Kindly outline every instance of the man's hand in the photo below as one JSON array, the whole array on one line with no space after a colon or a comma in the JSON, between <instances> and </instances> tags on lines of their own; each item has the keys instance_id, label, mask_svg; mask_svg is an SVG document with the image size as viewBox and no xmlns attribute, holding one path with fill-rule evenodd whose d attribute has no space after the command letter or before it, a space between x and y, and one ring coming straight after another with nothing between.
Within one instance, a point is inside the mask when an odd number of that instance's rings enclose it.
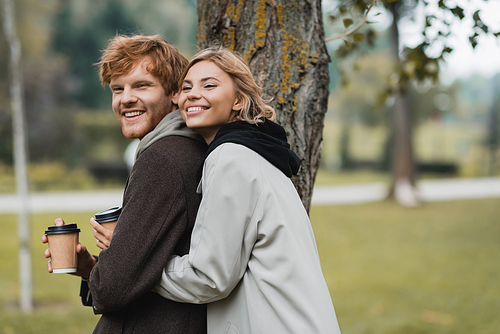
<instances>
[{"instance_id":1,"label":"man's hand","mask_svg":"<svg viewBox=\"0 0 500 334\"><path fill-rule=\"evenodd\" d=\"M92 269L97 261L95 257L90 254L85 246L79 243L76 247L77 255L77 272L70 274L78 276L85 278L88 278ZM57 218L54 222L55 225L60 226L65 224L61 218ZM44 253L45 258L50 258L51 257L50 249L46 249ZM51 273L53 272L51 264L51 260L49 260L47 264L48 272ZM42 243L47 243L48 241L47 235L42 235Z\"/></svg>"},{"instance_id":2,"label":"man's hand","mask_svg":"<svg viewBox=\"0 0 500 334\"><path fill-rule=\"evenodd\" d=\"M91 218L89 223L93 227L94 231L94 237L97 239L96 246L102 250L108 248L111 242L113 231L110 230L104 227L95 221L94 218Z\"/></svg>"}]
</instances>

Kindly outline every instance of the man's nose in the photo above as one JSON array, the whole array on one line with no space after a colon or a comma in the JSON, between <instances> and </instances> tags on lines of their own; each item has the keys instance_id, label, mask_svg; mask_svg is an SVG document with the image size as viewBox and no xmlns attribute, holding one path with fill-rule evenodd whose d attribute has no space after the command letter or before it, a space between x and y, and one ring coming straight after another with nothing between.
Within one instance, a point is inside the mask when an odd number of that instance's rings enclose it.
<instances>
[{"instance_id":1,"label":"man's nose","mask_svg":"<svg viewBox=\"0 0 500 334\"><path fill-rule=\"evenodd\" d=\"M125 105L128 105L137 102L137 98L132 89L125 87L123 90L121 97L121 103Z\"/></svg>"}]
</instances>

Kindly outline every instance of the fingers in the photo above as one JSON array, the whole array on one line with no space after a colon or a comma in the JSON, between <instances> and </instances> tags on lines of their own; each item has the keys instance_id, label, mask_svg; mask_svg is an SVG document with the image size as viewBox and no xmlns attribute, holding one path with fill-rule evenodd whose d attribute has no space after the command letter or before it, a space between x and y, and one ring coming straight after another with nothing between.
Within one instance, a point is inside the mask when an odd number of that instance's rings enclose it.
<instances>
[{"instance_id":1,"label":"fingers","mask_svg":"<svg viewBox=\"0 0 500 334\"><path fill-rule=\"evenodd\" d=\"M78 245L77 243L76 250L78 254L83 254L88 251L87 250L86 246L83 245L79 243Z\"/></svg>"},{"instance_id":2,"label":"fingers","mask_svg":"<svg viewBox=\"0 0 500 334\"><path fill-rule=\"evenodd\" d=\"M113 232L109 230L102 226L98 223L92 218L91 217L89 224L94 228L94 232L93 234L94 236L97 240L96 244L98 248L102 249L101 250L109 247L112 237Z\"/></svg>"},{"instance_id":3,"label":"fingers","mask_svg":"<svg viewBox=\"0 0 500 334\"><path fill-rule=\"evenodd\" d=\"M51 260L50 259L47 263L47 268L49 273L52 273L53 271L51 264Z\"/></svg>"},{"instance_id":4,"label":"fingers","mask_svg":"<svg viewBox=\"0 0 500 334\"><path fill-rule=\"evenodd\" d=\"M54 220L54 224L58 226L64 225L65 223L61 218L57 218Z\"/></svg>"},{"instance_id":5,"label":"fingers","mask_svg":"<svg viewBox=\"0 0 500 334\"><path fill-rule=\"evenodd\" d=\"M106 238L107 237L103 235L98 232L99 231L94 230L94 237L97 239L96 244L100 249L103 249L109 247L110 241L110 240Z\"/></svg>"},{"instance_id":6,"label":"fingers","mask_svg":"<svg viewBox=\"0 0 500 334\"><path fill-rule=\"evenodd\" d=\"M102 224L97 223L94 218L91 218L89 222L90 224L94 229L95 230L102 234L104 234L103 232L107 230L107 229L102 226L100 225Z\"/></svg>"},{"instance_id":7,"label":"fingers","mask_svg":"<svg viewBox=\"0 0 500 334\"><path fill-rule=\"evenodd\" d=\"M105 244L99 240L97 240L96 244L99 249L100 247L100 251L101 250L105 249L109 247L110 246Z\"/></svg>"},{"instance_id":8,"label":"fingers","mask_svg":"<svg viewBox=\"0 0 500 334\"><path fill-rule=\"evenodd\" d=\"M54 221L54 225L59 226L63 225L66 223L60 218L56 218ZM44 234L42 237L42 243L47 243L48 241L48 239L46 235Z\"/></svg>"},{"instance_id":9,"label":"fingers","mask_svg":"<svg viewBox=\"0 0 500 334\"><path fill-rule=\"evenodd\" d=\"M47 248L44 253L45 258L50 258L51 254L49 249Z\"/></svg>"}]
</instances>

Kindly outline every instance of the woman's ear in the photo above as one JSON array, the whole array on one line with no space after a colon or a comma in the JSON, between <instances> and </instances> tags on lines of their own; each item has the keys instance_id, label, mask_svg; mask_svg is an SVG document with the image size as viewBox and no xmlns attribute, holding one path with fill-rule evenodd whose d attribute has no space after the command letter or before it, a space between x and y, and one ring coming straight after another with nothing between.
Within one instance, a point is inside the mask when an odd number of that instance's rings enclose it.
<instances>
[{"instance_id":1,"label":"woman's ear","mask_svg":"<svg viewBox=\"0 0 500 334\"><path fill-rule=\"evenodd\" d=\"M244 106L243 100L241 98L237 97L234 102L232 110L237 111L239 111L243 109L243 104Z\"/></svg>"}]
</instances>

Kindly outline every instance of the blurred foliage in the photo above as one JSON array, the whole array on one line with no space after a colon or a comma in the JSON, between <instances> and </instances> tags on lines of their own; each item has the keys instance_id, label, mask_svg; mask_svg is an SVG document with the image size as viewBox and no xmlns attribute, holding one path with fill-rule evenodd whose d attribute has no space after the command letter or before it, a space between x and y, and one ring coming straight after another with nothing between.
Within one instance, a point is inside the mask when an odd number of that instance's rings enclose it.
<instances>
[{"instance_id":1,"label":"blurred foliage","mask_svg":"<svg viewBox=\"0 0 500 334\"><path fill-rule=\"evenodd\" d=\"M399 59L393 59L393 69L388 75L384 93L378 98L379 106L383 105L387 98L391 96L394 84L404 91L413 79L420 82L430 80L437 84L439 77L439 65L449 53L453 52L453 48L449 46L450 38L453 34L451 27L453 22L464 19L467 15L471 15L473 23L472 32L468 39L472 49L478 45L478 36L486 34L498 37L500 33L492 31L486 23L482 21L480 10L470 13L456 3L437 0L437 8L431 7L431 1L415 0L385 0L380 2L373 0L348 0L338 2L337 6L328 9L325 15L329 23L337 28L335 34L342 37L343 43L339 44L333 52L336 59L343 59L351 58L349 62L352 66L343 66L347 69L340 70L342 84L346 85L350 80L351 73L357 70L352 58L365 53L377 46L378 33L367 18L370 11L375 12L374 17L380 15L384 8L389 11L397 11L399 18L409 18L418 26L422 26L422 42L413 48L405 47L402 51ZM424 15L418 16L416 8L422 4ZM349 30L356 21L359 27L356 31ZM338 31L350 32L346 37ZM326 39L326 41L332 40L335 36ZM383 6L376 6L379 2ZM423 24L417 20L424 20ZM480 0L486 2L489 0Z\"/></svg>"},{"instance_id":2,"label":"blurred foliage","mask_svg":"<svg viewBox=\"0 0 500 334\"><path fill-rule=\"evenodd\" d=\"M28 175L30 183L30 190L33 192L47 191L84 190L107 189L118 189L123 188L124 181L111 178L103 181L98 179L85 168L81 167L69 168L66 164L59 162L49 162L44 163L30 164L28 168ZM16 187L13 167L0 163L0 193L14 193Z\"/></svg>"},{"instance_id":3,"label":"blurred foliage","mask_svg":"<svg viewBox=\"0 0 500 334\"><path fill-rule=\"evenodd\" d=\"M19 0L15 2L18 33L22 45L26 120L28 133L29 159L34 162L62 161L69 166L81 166L99 159L112 160L122 159L122 154L128 142L123 136L111 110L111 95L108 89L103 89L99 81L97 68L94 64L99 61L100 53L106 46L108 41L117 34L162 34L188 58L195 52L196 20L195 6L191 1L157 0L140 1L124 0L81 1L77 0ZM10 111L8 56L6 41L2 30L0 37L0 162L12 165L12 122ZM107 124L102 124L103 114ZM87 117L85 123L80 120Z\"/></svg>"},{"instance_id":4,"label":"blurred foliage","mask_svg":"<svg viewBox=\"0 0 500 334\"><path fill-rule=\"evenodd\" d=\"M386 50L377 49L369 54L365 54L359 57L353 66L356 70L349 74L349 83L335 87L331 93L329 104L330 113L327 117L334 114L339 115L343 122L350 124L358 122L371 126L383 124L387 122L388 108L384 106L377 109L379 96L384 93L388 77L392 70L392 62Z\"/></svg>"},{"instance_id":5,"label":"blurred foliage","mask_svg":"<svg viewBox=\"0 0 500 334\"><path fill-rule=\"evenodd\" d=\"M83 2L75 0L60 0L59 12L54 18L53 50L58 53L64 54L69 60L70 73L74 81L71 93L71 97L81 106L87 108L101 108L109 107L109 94L103 90L99 82L96 64L99 60L101 51L106 47L108 40L118 34L161 34L171 43L175 45L184 53L191 53L195 50L189 41L194 41L195 35L195 20L194 9L185 2L169 0L153 0L140 2L128 0L112 0Z\"/></svg>"},{"instance_id":6,"label":"blurred foliage","mask_svg":"<svg viewBox=\"0 0 500 334\"><path fill-rule=\"evenodd\" d=\"M29 157L35 165L53 162L62 163L70 168L83 169L103 161L121 161L123 152L129 143L123 136L110 108L110 93L100 85L95 64L99 59L99 53L116 33L162 34L188 58L194 53L196 29L196 1L154 0L139 1L127 0L80 1L76 0L16 0L18 34L22 42L27 126L29 137ZM327 118L339 118L347 125L359 122L374 128L388 123L390 99L386 100L388 88L405 76L395 70L389 52L392 43L388 33L369 21L378 19L385 9L379 1L370 11L370 19L338 43L327 43L330 52L335 54L330 65L332 94ZM447 89L431 83L433 79L426 79L417 84L407 84L411 100L420 102L414 104L413 118L421 123L430 118L441 119L453 115L484 123L491 96L485 96L484 86L477 88L467 83ZM418 65L422 57L428 57L430 45L442 45L443 55L447 54L446 39L450 35L449 26L440 21L450 22L468 14L459 7L442 8L446 3L439 1L440 12L427 15L422 34L423 42L419 47L402 54L402 72L416 77L434 66ZM8 54L3 32L0 36L0 163L12 165L12 136L9 94ZM328 36L351 30L362 22L372 1L344 0L333 6L324 0L325 29ZM481 20L481 12L473 12L474 31L471 36L471 47L481 34L499 35ZM423 1L399 0L403 11ZM344 141L349 148L349 130L345 130ZM489 142L495 142L495 130L493 126ZM411 17L412 11L406 10L406 17ZM457 101L457 94L463 98Z\"/></svg>"},{"instance_id":7,"label":"blurred foliage","mask_svg":"<svg viewBox=\"0 0 500 334\"><path fill-rule=\"evenodd\" d=\"M385 143L380 158L384 170L388 169L393 158L394 125L392 107L399 91L405 95L408 116L412 128L418 129L419 125L431 122L438 124L455 120L461 123L473 121L472 114L476 114L475 120L490 125L488 142L497 143L495 137L498 132L498 108L489 112L490 121L485 118L489 114L483 112L479 117L477 106L468 104L468 110L459 101L459 96L468 90L474 91L476 95L484 97L485 86L475 87L469 82L447 86L441 85L439 81L439 65L443 63L447 55L453 51L449 45L452 36L469 40L471 49L476 47L479 35L499 36L481 18L481 11L471 10L466 2L457 2L406 0L386 1L378 2L366 0L350 0L338 2L325 2L325 28L329 50L334 55L333 60L340 77L339 84L332 90L327 118L338 120L342 125L336 140L340 145L338 159L332 159L323 166L332 164L345 169L353 168L352 135L351 127L357 123L373 127L384 126L392 131L387 131ZM394 17L398 20L410 20L415 27L422 27L420 43L413 47L405 47L398 51L399 57L395 56L399 41L403 38L395 27ZM454 36L451 26L466 18L470 19L472 32L470 36ZM381 14L392 19L386 29L374 23ZM476 98L478 105L491 105L493 98L486 99ZM461 140L460 146L476 146L476 142L471 143ZM328 42L340 36L343 42ZM433 142L431 146L438 147L449 146ZM442 157L436 156L436 164ZM468 91L467 96L475 95ZM423 138L414 138L419 141Z\"/></svg>"},{"instance_id":8,"label":"blurred foliage","mask_svg":"<svg viewBox=\"0 0 500 334\"><path fill-rule=\"evenodd\" d=\"M493 155L500 157L500 151L495 141L495 134L500 123L494 115L499 113L498 107L500 74L492 78L488 78L478 75L455 81L449 85L436 85L429 81L411 84L407 92L414 126L414 141L416 162L428 164L438 162L457 165L458 173L453 176L465 177L479 177L489 175L500 175L500 164L488 166ZM376 73L384 73L384 52L376 50L371 54L362 56L358 63L362 70L354 72L349 86L335 88L330 95L329 110L326 116L322 152L322 167L334 171L346 167L346 158L351 161L350 171L367 169L367 162L377 169L382 161L387 160L386 141L389 131L387 124L390 114L387 109L377 109L372 104L374 87L381 89L382 83L378 83ZM419 173L419 178L428 178L428 174ZM371 80L372 86L364 86L365 82Z\"/></svg>"}]
</instances>

